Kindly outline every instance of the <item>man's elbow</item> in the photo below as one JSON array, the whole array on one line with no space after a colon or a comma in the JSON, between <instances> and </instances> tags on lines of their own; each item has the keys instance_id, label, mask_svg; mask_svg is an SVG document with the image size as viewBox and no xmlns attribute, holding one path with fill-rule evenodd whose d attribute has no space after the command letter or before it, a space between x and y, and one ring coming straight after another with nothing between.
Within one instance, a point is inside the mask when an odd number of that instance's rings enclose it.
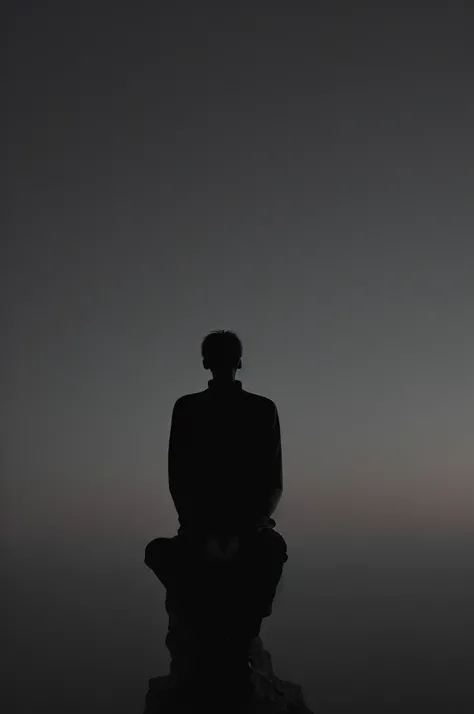
<instances>
[{"instance_id":1,"label":"man's elbow","mask_svg":"<svg viewBox=\"0 0 474 714\"><path fill-rule=\"evenodd\" d=\"M282 489L275 489L273 493L272 494L270 501L270 511L269 515L272 515L273 513L276 509L281 498L282 494Z\"/></svg>"}]
</instances>

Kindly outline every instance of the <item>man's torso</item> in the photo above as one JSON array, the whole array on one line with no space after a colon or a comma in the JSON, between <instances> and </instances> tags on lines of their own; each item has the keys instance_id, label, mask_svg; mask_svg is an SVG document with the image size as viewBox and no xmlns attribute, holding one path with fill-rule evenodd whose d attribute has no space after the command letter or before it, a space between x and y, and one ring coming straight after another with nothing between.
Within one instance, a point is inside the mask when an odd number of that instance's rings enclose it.
<instances>
[{"instance_id":1,"label":"man's torso","mask_svg":"<svg viewBox=\"0 0 474 714\"><path fill-rule=\"evenodd\" d=\"M186 395L179 400L182 418L183 447L186 451L186 487L193 504L193 511L221 532L232 532L239 523L239 516L257 494L265 458L266 434L270 427L275 408L274 403L268 398L243 390L238 381L234 387L222 390L211 388L197 393ZM262 517L256 527L274 527L274 519ZM181 523L180 532L184 532L191 524Z\"/></svg>"}]
</instances>

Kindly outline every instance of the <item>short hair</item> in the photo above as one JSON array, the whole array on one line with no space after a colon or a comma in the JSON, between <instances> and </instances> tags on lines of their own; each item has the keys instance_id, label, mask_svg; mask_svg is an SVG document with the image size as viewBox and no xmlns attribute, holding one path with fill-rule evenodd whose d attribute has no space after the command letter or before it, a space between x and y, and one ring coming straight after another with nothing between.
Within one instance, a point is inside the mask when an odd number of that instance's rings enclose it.
<instances>
[{"instance_id":1,"label":"short hair","mask_svg":"<svg viewBox=\"0 0 474 714\"><path fill-rule=\"evenodd\" d=\"M242 356L242 344L238 336L233 332L225 330L214 330L207 335L202 342L201 349L202 356L210 368L236 368Z\"/></svg>"}]
</instances>

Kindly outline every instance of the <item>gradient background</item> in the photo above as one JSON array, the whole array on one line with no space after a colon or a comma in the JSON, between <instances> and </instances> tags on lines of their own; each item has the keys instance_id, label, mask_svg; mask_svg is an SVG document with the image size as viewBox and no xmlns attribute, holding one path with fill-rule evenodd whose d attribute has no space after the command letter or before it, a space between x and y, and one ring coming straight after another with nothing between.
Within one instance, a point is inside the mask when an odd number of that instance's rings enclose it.
<instances>
[{"instance_id":1,"label":"gradient background","mask_svg":"<svg viewBox=\"0 0 474 714\"><path fill-rule=\"evenodd\" d=\"M473 9L468 2L427 2L358 4L354 2L106 3L82 2L15 2L8 16L7 116L8 228L2 271L4 529L8 640L2 708L5 713L140 714L149 678L166 672L164 589L142 562L145 544L156 535L174 535L178 523L167 485L166 459L171 410L177 396L207 387L198 347L211 328L235 329L244 342L243 388L271 397L279 407L283 439L284 495L275 517L290 555L271 619L261 629L279 675L302 684L309 705L329 714L422 714L471 712L473 703L474 601L474 381L474 91Z\"/></svg>"}]
</instances>

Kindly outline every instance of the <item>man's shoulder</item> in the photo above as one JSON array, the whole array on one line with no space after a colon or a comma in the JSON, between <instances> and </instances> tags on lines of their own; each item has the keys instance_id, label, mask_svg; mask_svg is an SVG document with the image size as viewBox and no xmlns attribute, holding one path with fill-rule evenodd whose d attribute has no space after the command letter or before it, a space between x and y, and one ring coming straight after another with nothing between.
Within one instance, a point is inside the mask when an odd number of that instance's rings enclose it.
<instances>
[{"instance_id":1,"label":"man's shoulder","mask_svg":"<svg viewBox=\"0 0 474 714\"><path fill-rule=\"evenodd\" d=\"M252 408L258 408L267 411L273 411L277 410L275 402L268 397L242 389L238 392L242 403L247 404ZM201 404L207 400L209 396L209 389L183 395L176 400L175 405L175 409L190 409Z\"/></svg>"},{"instance_id":2,"label":"man's shoulder","mask_svg":"<svg viewBox=\"0 0 474 714\"><path fill-rule=\"evenodd\" d=\"M242 393L252 406L259 406L263 409L270 410L276 410L276 405L274 401L268 397L255 393L246 390L242 390Z\"/></svg>"},{"instance_id":3,"label":"man's shoulder","mask_svg":"<svg viewBox=\"0 0 474 714\"><path fill-rule=\"evenodd\" d=\"M197 392L195 393L191 393L180 396L175 402L174 409L181 409L186 408L195 404L200 401L201 395L205 392Z\"/></svg>"}]
</instances>

